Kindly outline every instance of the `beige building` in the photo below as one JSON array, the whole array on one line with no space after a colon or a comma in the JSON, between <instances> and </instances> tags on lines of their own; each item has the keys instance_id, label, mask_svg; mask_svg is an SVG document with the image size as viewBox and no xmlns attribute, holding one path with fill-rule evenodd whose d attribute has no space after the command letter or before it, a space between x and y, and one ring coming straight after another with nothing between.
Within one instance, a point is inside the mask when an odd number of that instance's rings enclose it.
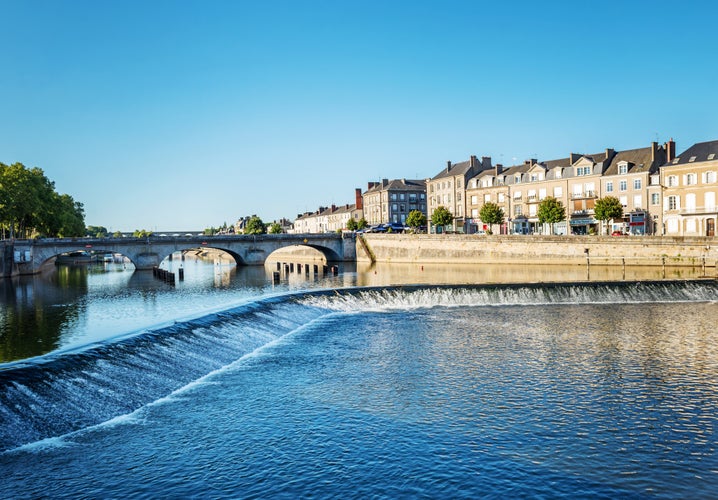
<instances>
[{"instance_id":1,"label":"beige building","mask_svg":"<svg viewBox=\"0 0 718 500\"><path fill-rule=\"evenodd\" d=\"M367 190L362 194L365 219L369 225L373 225L389 223L396 223L405 224L408 214L414 210L418 210L427 215L426 194L426 186L424 180L399 179L389 180L383 178L381 182L369 182Z\"/></svg>"},{"instance_id":2,"label":"beige building","mask_svg":"<svg viewBox=\"0 0 718 500\"><path fill-rule=\"evenodd\" d=\"M319 207L317 211L313 212L308 212L298 215L294 222L292 233L297 234L315 234L320 233L335 232L339 230L346 229L348 221L352 219L358 222L363 216L361 189L357 188L355 191L355 204L348 204L340 206L332 205L328 207Z\"/></svg>"},{"instance_id":3,"label":"beige building","mask_svg":"<svg viewBox=\"0 0 718 500\"><path fill-rule=\"evenodd\" d=\"M695 144L674 159L669 151L667 162L660 169L661 184L663 189L663 214L664 234L668 236L715 236L716 224L718 213L716 206L716 198L718 194L718 140Z\"/></svg>"},{"instance_id":4,"label":"beige building","mask_svg":"<svg viewBox=\"0 0 718 500\"><path fill-rule=\"evenodd\" d=\"M601 179L601 192L603 197L612 196L620 200L624 211L624 217L620 220L609 221L608 233L618 232L635 235L654 234L661 232L662 213L659 167L666 162L667 155L666 151L674 146L672 142L661 146L654 142L649 147L617 152L612 158Z\"/></svg>"},{"instance_id":5,"label":"beige building","mask_svg":"<svg viewBox=\"0 0 718 500\"><path fill-rule=\"evenodd\" d=\"M491 158L483 156L480 163L476 156L471 156L469 161L453 164L449 161L446 168L432 178L426 180L426 186L428 202L427 218L430 220L433 213L439 206L443 206L451 212L454 218L453 231L465 232L466 212L466 192L468 180L474 177L480 172L491 168Z\"/></svg>"}]
</instances>

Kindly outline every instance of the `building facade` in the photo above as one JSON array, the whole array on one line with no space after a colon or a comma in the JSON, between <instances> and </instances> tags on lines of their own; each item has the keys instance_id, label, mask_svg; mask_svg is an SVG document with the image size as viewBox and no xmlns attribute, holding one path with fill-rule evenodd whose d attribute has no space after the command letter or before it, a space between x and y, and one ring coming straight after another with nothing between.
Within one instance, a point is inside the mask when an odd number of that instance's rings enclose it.
<instances>
[{"instance_id":1,"label":"building facade","mask_svg":"<svg viewBox=\"0 0 718 500\"><path fill-rule=\"evenodd\" d=\"M364 211L364 216L368 224L372 225L390 223L396 223L405 224L408 214L414 210L418 210L427 215L426 192L426 186L424 180L398 179L390 180L382 178L381 182L369 182L367 189L362 195Z\"/></svg>"},{"instance_id":2,"label":"building facade","mask_svg":"<svg viewBox=\"0 0 718 500\"><path fill-rule=\"evenodd\" d=\"M664 234L668 236L715 236L718 213L716 206L716 198L718 194L718 140L695 144L674 158L669 150L667 162L660 168L661 183L663 190L663 216Z\"/></svg>"},{"instance_id":3,"label":"building facade","mask_svg":"<svg viewBox=\"0 0 718 500\"><path fill-rule=\"evenodd\" d=\"M469 161L453 164L449 161L446 168L430 179L426 179L426 186L428 202L427 216L429 221L434 211L440 206L444 206L452 213L454 221L452 230L458 232L466 232L466 193L468 181L482 171L491 169L491 158L483 156L480 162L476 156L471 156Z\"/></svg>"}]
</instances>

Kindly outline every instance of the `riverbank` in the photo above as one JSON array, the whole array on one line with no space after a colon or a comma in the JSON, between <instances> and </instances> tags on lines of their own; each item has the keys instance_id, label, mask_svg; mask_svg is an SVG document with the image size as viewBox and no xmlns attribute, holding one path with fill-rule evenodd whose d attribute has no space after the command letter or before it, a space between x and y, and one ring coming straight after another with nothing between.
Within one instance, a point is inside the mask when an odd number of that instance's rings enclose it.
<instances>
[{"instance_id":1,"label":"riverbank","mask_svg":"<svg viewBox=\"0 0 718 500\"><path fill-rule=\"evenodd\" d=\"M577 236L557 236L483 235L365 234L357 241L357 262L395 263L443 263L549 265L580 266L593 265L616 266L655 266L715 268L718 261L718 241L714 238L621 237Z\"/></svg>"}]
</instances>

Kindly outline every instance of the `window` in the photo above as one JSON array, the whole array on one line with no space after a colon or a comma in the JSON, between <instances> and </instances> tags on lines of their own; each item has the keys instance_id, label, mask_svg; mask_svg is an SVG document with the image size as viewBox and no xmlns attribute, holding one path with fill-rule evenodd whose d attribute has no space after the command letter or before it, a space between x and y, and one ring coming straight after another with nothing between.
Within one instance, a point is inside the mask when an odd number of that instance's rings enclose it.
<instances>
[{"instance_id":1,"label":"window","mask_svg":"<svg viewBox=\"0 0 718 500\"><path fill-rule=\"evenodd\" d=\"M426 196L425 193L421 193L420 195L420 199L424 200Z\"/></svg>"},{"instance_id":2,"label":"window","mask_svg":"<svg viewBox=\"0 0 718 500\"><path fill-rule=\"evenodd\" d=\"M623 180L619 181L619 190L622 191L626 191L627 189L627 182L626 180Z\"/></svg>"},{"instance_id":3,"label":"window","mask_svg":"<svg viewBox=\"0 0 718 500\"><path fill-rule=\"evenodd\" d=\"M471 203L472 205L476 205L478 202L478 196L476 195L472 195L471 198Z\"/></svg>"},{"instance_id":4,"label":"window","mask_svg":"<svg viewBox=\"0 0 718 500\"><path fill-rule=\"evenodd\" d=\"M641 189L642 185L642 183L641 179L634 179L633 184L633 188L636 189Z\"/></svg>"},{"instance_id":5,"label":"window","mask_svg":"<svg viewBox=\"0 0 718 500\"><path fill-rule=\"evenodd\" d=\"M541 188L540 190L539 188L539 200L544 200L542 199L546 198L546 190L545 188Z\"/></svg>"},{"instance_id":6,"label":"window","mask_svg":"<svg viewBox=\"0 0 718 500\"><path fill-rule=\"evenodd\" d=\"M400 193L399 198L400 201L405 201L405 195L404 193Z\"/></svg>"},{"instance_id":7,"label":"window","mask_svg":"<svg viewBox=\"0 0 718 500\"><path fill-rule=\"evenodd\" d=\"M515 205L514 208L514 214L515 216L519 216L522 215L522 205Z\"/></svg>"},{"instance_id":8,"label":"window","mask_svg":"<svg viewBox=\"0 0 718 500\"><path fill-rule=\"evenodd\" d=\"M516 200L521 200L522 196L522 192L520 191L515 191L513 195L513 199Z\"/></svg>"},{"instance_id":9,"label":"window","mask_svg":"<svg viewBox=\"0 0 718 500\"><path fill-rule=\"evenodd\" d=\"M398 208L397 204L392 204L392 211L395 212L399 209Z\"/></svg>"},{"instance_id":10,"label":"window","mask_svg":"<svg viewBox=\"0 0 718 500\"><path fill-rule=\"evenodd\" d=\"M716 210L715 209L715 192L706 192L705 195L705 202L704 204L707 210L712 211Z\"/></svg>"},{"instance_id":11,"label":"window","mask_svg":"<svg viewBox=\"0 0 718 500\"><path fill-rule=\"evenodd\" d=\"M471 210L471 217L474 218L478 218L479 209L474 208L472 209Z\"/></svg>"},{"instance_id":12,"label":"window","mask_svg":"<svg viewBox=\"0 0 718 500\"><path fill-rule=\"evenodd\" d=\"M714 171L708 171L710 172L705 172L704 177L704 183L715 183L716 181L716 172Z\"/></svg>"},{"instance_id":13,"label":"window","mask_svg":"<svg viewBox=\"0 0 718 500\"><path fill-rule=\"evenodd\" d=\"M521 175L516 175L514 179L514 182L517 184L521 183Z\"/></svg>"},{"instance_id":14,"label":"window","mask_svg":"<svg viewBox=\"0 0 718 500\"><path fill-rule=\"evenodd\" d=\"M673 175L672 175L667 178L667 186L670 187L676 187L678 183L678 179L677 176Z\"/></svg>"},{"instance_id":15,"label":"window","mask_svg":"<svg viewBox=\"0 0 718 500\"><path fill-rule=\"evenodd\" d=\"M642 208L642 195L634 195L633 200L633 208L636 209Z\"/></svg>"},{"instance_id":16,"label":"window","mask_svg":"<svg viewBox=\"0 0 718 500\"><path fill-rule=\"evenodd\" d=\"M614 182L610 181L606 183L606 192L611 193L609 192L613 192L613 183Z\"/></svg>"},{"instance_id":17,"label":"window","mask_svg":"<svg viewBox=\"0 0 718 500\"><path fill-rule=\"evenodd\" d=\"M460 192L456 194L456 200L457 202L461 202L461 192Z\"/></svg>"},{"instance_id":18,"label":"window","mask_svg":"<svg viewBox=\"0 0 718 500\"><path fill-rule=\"evenodd\" d=\"M562 178L562 169L560 168L556 168L555 171L555 178L558 179Z\"/></svg>"},{"instance_id":19,"label":"window","mask_svg":"<svg viewBox=\"0 0 718 500\"><path fill-rule=\"evenodd\" d=\"M627 196L624 195L619 197L620 202L624 209L627 208L628 204Z\"/></svg>"},{"instance_id":20,"label":"window","mask_svg":"<svg viewBox=\"0 0 718 500\"><path fill-rule=\"evenodd\" d=\"M654 205L659 205L660 203L660 197L659 193L652 193L651 196L651 204Z\"/></svg>"},{"instance_id":21,"label":"window","mask_svg":"<svg viewBox=\"0 0 718 500\"><path fill-rule=\"evenodd\" d=\"M553 196L558 199L562 198L562 186L555 186L553 190Z\"/></svg>"},{"instance_id":22,"label":"window","mask_svg":"<svg viewBox=\"0 0 718 500\"><path fill-rule=\"evenodd\" d=\"M689 210L695 210L696 206L696 194L694 193L688 193L690 194L686 194L685 201L685 208Z\"/></svg>"},{"instance_id":23,"label":"window","mask_svg":"<svg viewBox=\"0 0 718 500\"><path fill-rule=\"evenodd\" d=\"M696 156L692 156L689 158L689 162L694 162L696 160Z\"/></svg>"},{"instance_id":24,"label":"window","mask_svg":"<svg viewBox=\"0 0 718 500\"><path fill-rule=\"evenodd\" d=\"M669 196L667 199L667 209L670 210L676 210L678 207L678 197L676 196Z\"/></svg>"},{"instance_id":25,"label":"window","mask_svg":"<svg viewBox=\"0 0 718 500\"><path fill-rule=\"evenodd\" d=\"M696 174L692 173L690 173L685 175L685 185L695 185L696 183Z\"/></svg>"},{"instance_id":26,"label":"window","mask_svg":"<svg viewBox=\"0 0 718 500\"><path fill-rule=\"evenodd\" d=\"M485 194L484 197L484 202L487 203L491 201L491 195L489 194Z\"/></svg>"},{"instance_id":27,"label":"window","mask_svg":"<svg viewBox=\"0 0 718 500\"><path fill-rule=\"evenodd\" d=\"M535 217L537 213L537 209L538 205L534 204L533 204L529 206L529 216L534 217Z\"/></svg>"},{"instance_id":28,"label":"window","mask_svg":"<svg viewBox=\"0 0 718 500\"><path fill-rule=\"evenodd\" d=\"M707 160L713 160L715 158L715 154L713 153L712 153L708 155Z\"/></svg>"},{"instance_id":29,"label":"window","mask_svg":"<svg viewBox=\"0 0 718 500\"><path fill-rule=\"evenodd\" d=\"M622 163L618 165L619 175L623 175L627 174L628 170L628 166L626 163Z\"/></svg>"},{"instance_id":30,"label":"window","mask_svg":"<svg viewBox=\"0 0 718 500\"><path fill-rule=\"evenodd\" d=\"M460 178L456 182L456 186L457 188L461 188L462 183Z\"/></svg>"},{"instance_id":31,"label":"window","mask_svg":"<svg viewBox=\"0 0 718 500\"><path fill-rule=\"evenodd\" d=\"M391 195L391 199L392 201L396 201L397 199L397 195L396 193L392 193Z\"/></svg>"}]
</instances>

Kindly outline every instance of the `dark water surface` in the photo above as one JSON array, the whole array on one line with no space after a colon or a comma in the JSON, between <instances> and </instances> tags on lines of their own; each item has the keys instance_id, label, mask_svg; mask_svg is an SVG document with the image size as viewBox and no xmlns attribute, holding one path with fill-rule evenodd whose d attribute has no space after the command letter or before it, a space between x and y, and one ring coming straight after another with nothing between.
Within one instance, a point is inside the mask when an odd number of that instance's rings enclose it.
<instances>
[{"instance_id":1,"label":"dark water surface","mask_svg":"<svg viewBox=\"0 0 718 500\"><path fill-rule=\"evenodd\" d=\"M4 365L0 375L0 486L6 498L69 497L102 498L218 498L379 497L474 498L479 497L712 498L718 490L717 419L718 413L718 285L714 282L581 283L573 285L419 286L300 292L301 284L267 285L265 276L252 292L265 298L243 295L246 288L197 287L195 302L177 300L183 289L168 290L149 282L139 288L151 301L177 301L171 314L155 318L156 329L136 320L138 334L113 340L99 338L92 347ZM123 297L143 303L124 287L93 289L89 279L87 314L74 315L75 324L87 332L95 325L114 325L111 313L92 320L96 296ZM382 279L370 272L317 280L314 286L337 286ZM170 322L172 314L189 319Z\"/></svg>"}]
</instances>

